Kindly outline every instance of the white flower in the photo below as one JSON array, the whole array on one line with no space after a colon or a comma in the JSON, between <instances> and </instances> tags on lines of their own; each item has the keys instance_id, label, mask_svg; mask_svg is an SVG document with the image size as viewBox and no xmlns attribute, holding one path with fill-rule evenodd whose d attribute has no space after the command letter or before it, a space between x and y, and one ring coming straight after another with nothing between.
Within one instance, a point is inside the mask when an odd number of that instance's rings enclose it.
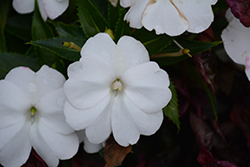
<instances>
[{"instance_id":1,"label":"white flower","mask_svg":"<svg viewBox=\"0 0 250 167\"><path fill-rule=\"evenodd\" d=\"M223 41L225 50L231 59L235 62L239 64L245 65L245 71L249 81L250 79L250 32L250 28L243 25L242 24L238 18L234 17L229 8L226 13L226 18L229 22L229 24L226 29L223 30L221 37Z\"/></svg>"},{"instance_id":2,"label":"white flower","mask_svg":"<svg viewBox=\"0 0 250 167\"><path fill-rule=\"evenodd\" d=\"M67 8L69 4L69 0L38 0L38 4L39 6L40 12L44 20L46 21L48 16L51 20L53 20L62 14ZM19 13L23 14L30 13L34 11L35 0L13 0L13 6L15 10Z\"/></svg>"},{"instance_id":3,"label":"white flower","mask_svg":"<svg viewBox=\"0 0 250 167\"><path fill-rule=\"evenodd\" d=\"M210 25L213 20L213 12L210 5L214 5L218 0L121 0L120 2L121 6L126 7L124 8L130 7L129 11L125 14L124 20L127 20L130 24L131 27L140 29L143 26L150 31L155 29L156 34L160 34L165 33L171 36L176 36L181 34L186 31L193 33L199 33L207 29Z\"/></svg>"},{"instance_id":4,"label":"white flower","mask_svg":"<svg viewBox=\"0 0 250 167\"><path fill-rule=\"evenodd\" d=\"M64 88L67 99L64 112L68 123L77 130L86 129L86 135L89 141L96 144L104 142L112 132L115 139L120 145L125 146L136 143L139 139L140 134L147 135L152 135L158 130L162 122L163 118L162 108L167 105L171 97L171 92L168 87L169 83L168 75L165 71L161 70L155 62L150 62L148 53L144 46L138 41L131 37L123 36L116 45L107 33L100 33L86 42L81 51L82 58L77 62L70 65L68 69L68 74L69 78L65 83Z\"/></svg>"},{"instance_id":5,"label":"white flower","mask_svg":"<svg viewBox=\"0 0 250 167\"><path fill-rule=\"evenodd\" d=\"M86 152L89 153L95 153L99 151L104 147L102 146L106 144L105 143L99 144L94 144L90 142L86 136L85 131L86 130L79 130L81 131L76 131L77 135L78 135L79 141L84 143L83 147Z\"/></svg>"},{"instance_id":6,"label":"white flower","mask_svg":"<svg viewBox=\"0 0 250 167\"><path fill-rule=\"evenodd\" d=\"M66 98L63 90L63 86L65 79L59 72L44 65L39 71L35 73L27 67L18 67L13 69L6 75L5 79L0 81L0 159L0 163L4 166L11 167L16 166L20 166L26 162L33 147L38 154L50 167L57 166L59 162L59 159L69 159L78 151L79 141L77 136L73 129L66 123L64 114L63 113L63 108Z\"/></svg>"}]
</instances>

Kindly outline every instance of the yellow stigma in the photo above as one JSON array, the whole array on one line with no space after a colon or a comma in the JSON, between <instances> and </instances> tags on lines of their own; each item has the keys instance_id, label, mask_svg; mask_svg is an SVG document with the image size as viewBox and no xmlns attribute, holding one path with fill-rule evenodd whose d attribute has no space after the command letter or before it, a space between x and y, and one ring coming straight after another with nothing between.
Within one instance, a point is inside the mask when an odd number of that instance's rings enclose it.
<instances>
[{"instance_id":1,"label":"yellow stigma","mask_svg":"<svg viewBox=\"0 0 250 167\"><path fill-rule=\"evenodd\" d=\"M34 115L36 111L36 108L34 107L32 107L31 110L31 116L35 116Z\"/></svg>"},{"instance_id":2,"label":"yellow stigma","mask_svg":"<svg viewBox=\"0 0 250 167\"><path fill-rule=\"evenodd\" d=\"M122 84L119 79L118 79L114 81L112 85L112 89L114 90L118 90L121 91L123 87Z\"/></svg>"}]
</instances>

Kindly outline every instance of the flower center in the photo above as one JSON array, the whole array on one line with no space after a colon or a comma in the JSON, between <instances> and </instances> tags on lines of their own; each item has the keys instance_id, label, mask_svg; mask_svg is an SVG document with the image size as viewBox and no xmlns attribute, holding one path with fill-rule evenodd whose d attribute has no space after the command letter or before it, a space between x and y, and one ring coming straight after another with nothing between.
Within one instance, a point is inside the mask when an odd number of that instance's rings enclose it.
<instances>
[{"instance_id":1,"label":"flower center","mask_svg":"<svg viewBox=\"0 0 250 167\"><path fill-rule=\"evenodd\" d=\"M37 110L35 107L33 107L29 110L31 111L31 123L33 124L35 120L35 114Z\"/></svg>"},{"instance_id":2,"label":"flower center","mask_svg":"<svg viewBox=\"0 0 250 167\"><path fill-rule=\"evenodd\" d=\"M114 81L112 85L112 89L114 90L118 90L121 91L123 87L121 82L120 79L118 79Z\"/></svg>"}]
</instances>

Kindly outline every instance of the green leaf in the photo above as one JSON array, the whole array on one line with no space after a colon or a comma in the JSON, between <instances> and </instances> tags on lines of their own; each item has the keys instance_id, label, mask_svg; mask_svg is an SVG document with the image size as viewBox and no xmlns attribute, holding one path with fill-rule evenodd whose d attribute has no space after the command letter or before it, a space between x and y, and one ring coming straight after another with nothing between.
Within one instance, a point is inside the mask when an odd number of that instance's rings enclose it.
<instances>
[{"instance_id":1,"label":"green leaf","mask_svg":"<svg viewBox=\"0 0 250 167\"><path fill-rule=\"evenodd\" d=\"M7 20L7 16L8 14L9 8L11 5L11 1L9 0L1 0L0 3L0 51L5 51L7 50L5 40L4 33L5 25Z\"/></svg>"},{"instance_id":2,"label":"green leaf","mask_svg":"<svg viewBox=\"0 0 250 167\"><path fill-rule=\"evenodd\" d=\"M222 41L210 42L206 42L191 40L186 39L182 38L178 38L176 39L175 39L180 45L187 49L189 49L191 54L197 54L208 50L222 43ZM175 52L180 50L180 48L174 43L173 43L167 47L168 48L162 50L161 52Z\"/></svg>"},{"instance_id":3,"label":"green leaf","mask_svg":"<svg viewBox=\"0 0 250 167\"><path fill-rule=\"evenodd\" d=\"M83 32L81 27L75 24L65 24L61 22L52 22L52 23L55 27L59 36L69 37L73 36L76 37L80 37L85 38L85 34Z\"/></svg>"},{"instance_id":4,"label":"green leaf","mask_svg":"<svg viewBox=\"0 0 250 167\"><path fill-rule=\"evenodd\" d=\"M24 55L12 53L2 52L0 52L0 79L3 79L8 72L13 68L20 66L23 66L28 67L35 71L37 71L40 67L40 66L37 60L31 57L28 57Z\"/></svg>"},{"instance_id":5,"label":"green leaf","mask_svg":"<svg viewBox=\"0 0 250 167\"><path fill-rule=\"evenodd\" d=\"M121 13L120 15L121 9L125 9L123 8L121 8L120 5L117 5L117 7L112 6L110 2L108 4L108 21L110 24L110 28L113 30L115 30L115 28L117 24L118 18L119 20Z\"/></svg>"},{"instance_id":6,"label":"green leaf","mask_svg":"<svg viewBox=\"0 0 250 167\"><path fill-rule=\"evenodd\" d=\"M82 47L87 38L83 38L69 37L58 37L44 40L34 41L29 42L30 45L31 44L47 50L63 58L68 60L75 61L79 60L80 56L80 52L74 49L69 48L62 45L63 42L73 42L80 47Z\"/></svg>"},{"instance_id":7,"label":"green leaf","mask_svg":"<svg viewBox=\"0 0 250 167\"><path fill-rule=\"evenodd\" d=\"M182 38L177 38L176 40L179 44L185 48L190 50L190 54L193 55L203 52L212 48L222 43L221 41L211 42L205 42L190 40ZM154 59L160 66L164 66L174 64L189 58L187 55L182 55L184 56L174 57L167 57ZM166 48L164 49L159 53L161 53L177 52L181 49L174 43L173 43Z\"/></svg>"},{"instance_id":8,"label":"green leaf","mask_svg":"<svg viewBox=\"0 0 250 167\"><path fill-rule=\"evenodd\" d=\"M119 20L117 22L114 33L115 38L114 41L116 42L124 35L131 35L131 29L124 19L123 18L126 12L127 11L123 8L120 9L120 13Z\"/></svg>"},{"instance_id":9,"label":"green leaf","mask_svg":"<svg viewBox=\"0 0 250 167\"><path fill-rule=\"evenodd\" d=\"M30 15L23 15L17 14L8 19L6 25L6 32L7 32L16 37L24 41L30 41L32 39L31 36L31 19Z\"/></svg>"},{"instance_id":10,"label":"green leaf","mask_svg":"<svg viewBox=\"0 0 250 167\"><path fill-rule=\"evenodd\" d=\"M45 23L43 19L41 16L38 5L37 0L35 2L35 7L33 16L32 27L32 40L38 40L42 39L51 38L53 37L53 34L51 29L46 22ZM46 64L50 66L54 63L56 58L55 55L50 52L47 51L37 47L35 48L36 56L37 56L40 63L42 64Z\"/></svg>"},{"instance_id":11,"label":"green leaf","mask_svg":"<svg viewBox=\"0 0 250 167\"><path fill-rule=\"evenodd\" d=\"M174 38L168 36L164 34L165 35L156 35L154 31L147 31L147 30L143 28L144 29L136 30L136 31L133 35L135 38L142 42L147 49L149 53L150 56L159 52L163 49L170 45Z\"/></svg>"},{"instance_id":12,"label":"green leaf","mask_svg":"<svg viewBox=\"0 0 250 167\"><path fill-rule=\"evenodd\" d=\"M108 4L108 0L91 0L89 1L93 3L92 4L98 9L99 12L100 10L101 15L105 18L107 18L107 12Z\"/></svg>"},{"instance_id":13,"label":"green leaf","mask_svg":"<svg viewBox=\"0 0 250 167\"><path fill-rule=\"evenodd\" d=\"M43 19L40 13L38 5L37 0L36 0L34 12L33 16L32 29L32 40L35 40L47 38L51 38L53 37L53 33L51 29L48 25Z\"/></svg>"},{"instance_id":14,"label":"green leaf","mask_svg":"<svg viewBox=\"0 0 250 167\"><path fill-rule=\"evenodd\" d=\"M90 37L95 35L100 32L104 32L106 27L110 27L105 19L101 14L99 10L89 1L91 0L78 0L78 14L81 25L84 32L87 37Z\"/></svg>"},{"instance_id":15,"label":"green leaf","mask_svg":"<svg viewBox=\"0 0 250 167\"><path fill-rule=\"evenodd\" d=\"M169 87L172 93L172 98L167 106L163 108L163 111L166 116L177 126L178 130L180 130L180 123L181 125L179 118L179 117L178 100L177 95L174 84L170 79L170 85Z\"/></svg>"}]
</instances>

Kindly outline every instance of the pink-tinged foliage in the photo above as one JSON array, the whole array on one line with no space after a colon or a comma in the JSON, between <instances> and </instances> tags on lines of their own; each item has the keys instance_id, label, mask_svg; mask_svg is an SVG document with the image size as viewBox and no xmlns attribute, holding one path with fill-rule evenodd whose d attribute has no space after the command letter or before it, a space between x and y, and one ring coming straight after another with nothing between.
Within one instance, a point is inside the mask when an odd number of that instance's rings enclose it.
<instances>
[{"instance_id":1,"label":"pink-tinged foliage","mask_svg":"<svg viewBox=\"0 0 250 167\"><path fill-rule=\"evenodd\" d=\"M203 148L200 148L199 155L197 158L197 161L204 167L236 167L238 166L233 163L231 163L227 161L221 161L215 160L211 152Z\"/></svg>"},{"instance_id":2,"label":"pink-tinged foliage","mask_svg":"<svg viewBox=\"0 0 250 167\"><path fill-rule=\"evenodd\" d=\"M217 66L217 62L215 56L209 51L207 51L193 56L193 59L200 73L202 78L207 84L210 88L215 95L215 86L217 78L217 72L216 68Z\"/></svg>"},{"instance_id":3,"label":"pink-tinged foliage","mask_svg":"<svg viewBox=\"0 0 250 167\"><path fill-rule=\"evenodd\" d=\"M191 126L196 136L197 141L201 147L207 148L211 149L214 141L214 134L213 132L203 120L196 115L192 113L190 113L190 117L189 118Z\"/></svg>"},{"instance_id":4,"label":"pink-tinged foliage","mask_svg":"<svg viewBox=\"0 0 250 167\"><path fill-rule=\"evenodd\" d=\"M226 1L230 7L232 12L236 18L239 18L242 24L247 27L250 27L250 0L226 0Z\"/></svg>"}]
</instances>

